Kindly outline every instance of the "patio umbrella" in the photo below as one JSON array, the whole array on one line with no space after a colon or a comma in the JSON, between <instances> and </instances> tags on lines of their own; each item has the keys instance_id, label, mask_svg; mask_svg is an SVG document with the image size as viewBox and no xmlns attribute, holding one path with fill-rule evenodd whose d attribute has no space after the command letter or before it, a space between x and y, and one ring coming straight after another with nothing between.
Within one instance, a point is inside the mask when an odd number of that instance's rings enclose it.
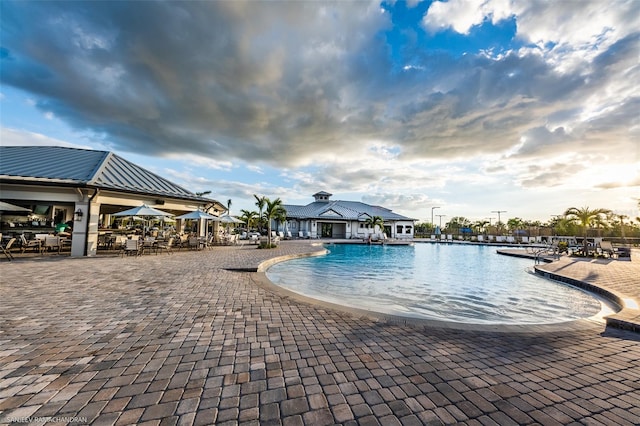
<instances>
[{"instance_id":1,"label":"patio umbrella","mask_svg":"<svg viewBox=\"0 0 640 426\"><path fill-rule=\"evenodd\" d=\"M176 217L176 219L189 220L198 220L202 219L209 220L214 220L218 218L217 216L214 216L202 211L198 210L196 210ZM207 226L205 226L205 233L207 229Z\"/></svg>"},{"instance_id":2,"label":"patio umbrella","mask_svg":"<svg viewBox=\"0 0 640 426\"><path fill-rule=\"evenodd\" d=\"M224 224L227 229L227 234L229 231L228 227L232 224L245 223L245 222L239 219L233 217L227 214L228 215L220 216L222 217L217 217L213 220Z\"/></svg>"},{"instance_id":3,"label":"patio umbrella","mask_svg":"<svg viewBox=\"0 0 640 426\"><path fill-rule=\"evenodd\" d=\"M209 219L214 220L219 218L202 211L196 210L176 217L176 219L193 219L197 220L202 219Z\"/></svg>"},{"instance_id":4,"label":"patio umbrella","mask_svg":"<svg viewBox=\"0 0 640 426\"><path fill-rule=\"evenodd\" d=\"M162 218L172 216L174 216L170 213L166 212L156 209L145 204L131 209L112 214L112 216L120 217L125 216L136 216L144 218L145 222L154 218Z\"/></svg>"},{"instance_id":5,"label":"patio umbrella","mask_svg":"<svg viewBox=\"0 0 640 426\"><path fill-rule=\"evenodd\" d=\"M245 222L239 219L233 217L229 215L223 215L225 216L217 217L213 221L218 221L222 223L228 224L239 223L245 223Z\"/></svg>"},{"instance_id":6,"label":"patio umbrella","mask_svg":"<svg viewBox=\"0 0 640 426\"><path fill-rule=\"evenodd\" d=\"M145 204L131 209L112 214L112 216L131 216L154 217L158 217L173 216L171 213L165 212L151 207Z\"/></svg>"},{"instance_id":7,"label":"patio umbrella","mask_svg":"<svg viewBox=\"0 0 640 426\"><path fill-rule=\"evenodd\" d=\"M1 201L0 202L0 211L3 212L31 212L31 209L26 208L15 205Z\"/></svg>"}]
</instances>

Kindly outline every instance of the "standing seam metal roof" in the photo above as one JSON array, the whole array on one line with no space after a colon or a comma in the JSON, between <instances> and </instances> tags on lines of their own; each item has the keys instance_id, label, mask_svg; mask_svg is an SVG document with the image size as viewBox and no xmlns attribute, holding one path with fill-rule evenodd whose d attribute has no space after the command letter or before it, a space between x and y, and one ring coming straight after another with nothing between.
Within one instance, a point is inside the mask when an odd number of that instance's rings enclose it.
<instances>
[{"instance_id":1,"label":"standing seam metal roof","mask_svg":"<svg viewBox=\"0 0 640 426\"><path fill-rule=\"evenodd\" d=\"M379 206L374 206L360 202L335 200L327 202L313 202L307 205L284 205L288 217L298 219L329 219L336 218L336 216L321 216L328 211L332 210L341 216L340 218L346 220L358 220L364 217L380 216L385 220L413 220L413 219L394 213L390 210Z\"/></svg>"},{"instance_id":2,"label":"standing seam metal roof","mask_svg":"<svg viewBox=\"0 0 640 426\"><path fill-rule=\"evenodd\" d=\"M211 202L216 200L200 197L176 184L130 162L111 152L52 146L0 146L0 179L14 179L23 178L34 182L71 184L154 195Z\"/></svg>"}]
</instances>

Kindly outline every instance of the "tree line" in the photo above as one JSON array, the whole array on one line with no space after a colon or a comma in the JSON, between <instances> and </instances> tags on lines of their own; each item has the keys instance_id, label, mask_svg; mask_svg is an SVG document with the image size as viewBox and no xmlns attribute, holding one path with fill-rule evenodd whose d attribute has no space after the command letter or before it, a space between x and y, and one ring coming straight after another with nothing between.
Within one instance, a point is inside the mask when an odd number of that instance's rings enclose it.
<instances>
[{"instance_id":1,"label":"tree line","mask_svg":"<svg viewBox=\"0 0 640 426\"><path fill-rule=\"evenodd\" d=\"M489 220L482 220L472 221L462 216L453 217L443 226L442 233L460 233L464 229L468 229L475 234L512 234L525 233L532 236L539 235L540 230L547 229L556 235L577 236L586 236L590 233L596 233L603 236L624 238L629 237L640 238L640 217L631 218L626 215L614 213L610 209L582 207L583 208L572 207L565 210L564 214L555 216L547 222L525 220L518 217L511 218L504 222L497 222L493 223ZM417 223L415 227L416 234L432 234L435 230L434 224L428 223Z\"/></svg>"}]
</instances>

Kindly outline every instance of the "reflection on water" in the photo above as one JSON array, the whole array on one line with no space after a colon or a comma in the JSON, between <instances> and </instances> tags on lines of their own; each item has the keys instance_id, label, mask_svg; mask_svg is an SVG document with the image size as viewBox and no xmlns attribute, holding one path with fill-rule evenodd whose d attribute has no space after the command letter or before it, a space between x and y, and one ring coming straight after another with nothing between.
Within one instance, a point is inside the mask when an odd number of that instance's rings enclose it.
<instances>
[{"instance_id":1,"label":"reflection on water","mask_svg":"<svg viewBox=\"0 0 640 426\"><path fill-rule=\"evenodd\" d=\"M481 324L536 324L555 323L594 316L601 310L601 303L591 295L579 289L547 280L526 271L533 265L531 260L496 255L496 247L476 245L424 244L404 246L359 245L327 245L330 253L325 256L297 259L273 265L267 272L268 278L276 284L298 293L333 303L389 314L411 317Z\"/></svg>"}]
</instances>

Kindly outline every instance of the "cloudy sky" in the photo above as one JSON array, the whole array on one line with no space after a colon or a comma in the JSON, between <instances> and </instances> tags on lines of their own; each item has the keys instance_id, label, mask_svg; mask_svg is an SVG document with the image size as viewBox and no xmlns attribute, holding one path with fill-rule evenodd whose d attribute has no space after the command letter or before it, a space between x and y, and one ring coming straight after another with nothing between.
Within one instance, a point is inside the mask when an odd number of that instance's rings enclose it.
<instances>
[{"instance_id":1,"label":"cloudy sky","mask_svg":"<svg viewBox=\"0 0 640 426\"><path fill-rule=\"evenodd\" d=\"M0 15L0 132L2 145L62 145L112 151L195 192L212 190L212 197L224 203L232 199L232 214L255 208L253 194L281 197L286 204L306 204L318 190L334 193L334 199L357 200L384 206L422 221L430 221L433 205L443 217L464 216L473 220L497 217L493 210L503 210L502 219L513 217L545 221L571 207L609 208L635 218L640 182L640 0L566 0L560 1L510 0L377 2L269 1L179 1L55 2L2 0Z\"/></svg>"}]
</instances>

